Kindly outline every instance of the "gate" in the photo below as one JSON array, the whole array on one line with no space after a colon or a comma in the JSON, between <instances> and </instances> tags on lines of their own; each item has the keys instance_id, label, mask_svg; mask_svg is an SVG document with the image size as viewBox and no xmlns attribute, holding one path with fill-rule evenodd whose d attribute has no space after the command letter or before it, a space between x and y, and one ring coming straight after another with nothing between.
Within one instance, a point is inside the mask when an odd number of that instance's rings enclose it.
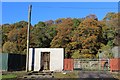
<instances>
[{"instance_id":1,"label":"gate","mask_svg":"<svg viewBox=\"0 0 120 80\"><path fill-rule=\"evenodd\" d=\"M120 58L112 58L114 59L110 59L110 69L111 73L112 71L116 71L119 72L120 70Z\"/></svg>"},{"instance_id":2,"label":"gate","mask_svg":"<svg viewBox=\"0 0 120 80\"><path fill-rule=\"evenodd\" d=\"M74 63L73 59L64 59L64 70L73 70L74 65L73 61Z\"/></svg>"},{"instance_id":3,"label":"gate","mask_svg":"<svg viewBox=\"0 0 120 80\"><path fill-rule=\"evenodd\" d=\"M106 71L110 70L109 67L109 60L105 59L107 60L97 59L74 59L74 70L78 70L89 71Z\"/></svg>"}]
</instances>

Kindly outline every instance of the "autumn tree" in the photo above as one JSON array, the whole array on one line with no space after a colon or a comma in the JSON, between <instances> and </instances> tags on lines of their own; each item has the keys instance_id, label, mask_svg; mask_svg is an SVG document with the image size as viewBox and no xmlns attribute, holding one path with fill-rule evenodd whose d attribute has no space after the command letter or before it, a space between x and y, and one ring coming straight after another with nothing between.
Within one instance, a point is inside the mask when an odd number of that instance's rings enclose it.
<instances>
[{"instance_id":1,"label":"autumn tree","mask_svg":"<svg viewBox=\"0 0 120 80\"><path fill-rule=\"evenodd\" d=\"M92 14L89 15L84 18L60 18L53 21L54 20L50 20L43 22L41 21L34 25L34 28L31 24L30 29L30 47L35 48L37 47L42 48L47 48L52 47L57 48L61 48L61 47L65 49L65 57L68 58L93 58L99 51L103 51L104 53L104 49L105 47L107 51L108 50L114 46L118 46L118 40L120 40L120 33L118 32L120 28L119 29L118 23L119 25L118 18L118 13L112 13L114 12L106 14L106 15L103 20L99 21L96 15ZM26 53L26 49L27 43L26 44L27 38L27 29L28 23L25 21L21 21L13 24L3 24L1 29L2 43L3 48L4 52L11 53ZM109 53L111 51L108 51L107 56ZM15 48L12 50L10 49Z\"/></svg>"},{"instance_id":2,"label":"autumn tree","mask_svg":"<svg viewBox=\"0 0 120 80\"><path fill-rule=\"evenodd\" d=\"M26 40L27 34L27 22L23 21L18 22L13 24L6 24L2 26L2 31L3 45L5 48L4 47L4 52L8 51L6 52L11 53L13 52L16 53L14 52L22 54L24 53L25 55L26 51L25 52L26 48L26 42L27 38ZM14 49L15 47L15 51L13 48L14 51L9 50L13 47ZM9 43L9 44L7 47L6 44L7 44ZM6 47L7 50L5 50Z\"/></svg>"},{"instance_id":3,"label":"autumn tree","mask_svg":"<svg viewBox=\"0 0 120 80\"><path fill-rule=\"evenodd\" d=\"M13 42L17 41L18 31L18 30L14 28L14 29L9 32L7 36L8 40Z\"/></svg>"},{"instance_id":4,"label":"autumn tree","mask_svg":"<svg viewBox=\"0 0 120 80\"><path fill-rule=\"evenodd\" d=\"M45 21L46 26L50 26L54 24L54 21L52 20L47 20L49 21Z\"/></svg>"},{"instance_id":5,"label":"autumn tree","mask_svg":"<svg viewBox=\"0 0 120 80\"><path fill-rule=\"evenodd\" d=\"M64 19L62 22L57 25L58 26L56 30L57 30L57 34L53 39L51 43L51 47L61 47L66 49L71 46L68 46L68 45L71 41L71 36L73 29L73 20L70 18L66 18L68 19ZM71 54L70 55L71 52L69 50L65 50L65 54L70 56Z\"/></svg>"},{"instance_id":6,"label":"autumn tree","mask_svg":"<svg viewBox=\"0 0 120 80\"><path fill-rule=\"evenodd\" d=\"M8 53L17 53L18 49L17 48L17 44L13 42L8 42L10 41L6 42L5 42L3 46L3 52Z\"/></svg>"},{"instance_id":7,"label":"autumn tree","mask_svg":"<svg viewBox=\"0 0 120 80\"><path fill-rule=\"evenodd\" d=\"M1 30L2 38L2 47L4 43L8 41L8 33L15 27L13 25L9 24L3 24L1 29L2 31Z\"/></svg>"},{"instance_id":8,"label":"autumn tree","mask_svg":"<svg viewBox=\"0 0 120 80\"><path fill-rule=\"evenodd\" d=\"M76 31L73 37L72 36L72 41L75 42L76 42L77 47L79 51L79 53L80 55L85 54L83 55L89 54L93 55L94 53L94 55L98 53L97 52L100 47L100 39L101 35L100 37L101 30L101 27L98 22L98 21L95 20L91 18L86 18L79 26Z\"/></svg>"},{"instance_id":9,"label":"autumn tree","mask_svg":"<svg viewBox=\"0 0 120 80\"><path fill-rule=\"evenodd\" d=\"M86 18L90 18L98 21L98 19L96 15L94 14L88 14L90 15L86 16Z\"/></svg>"},{"instance_id":10,"label":"autumn tree","mask_svg":"<svg viewBox=\"0 0 120 80\"><path fill-rule=\"evenodd\" d=\"M26 26L27 28L28 22L24 21L19 21L21 22L17 22L13 24L15 29L20 29Z\"/></svg>"},{"instance_id":11,"label":"autumn tree","mask_svg":"<svg viewBox=\"0 0 120 80\"><path fill-rule=\"evenodd\" d=\"M54 21L56 23L54 24L58 24L62 23L65 18L59 18Z\"/></svg>"}]
</instances>

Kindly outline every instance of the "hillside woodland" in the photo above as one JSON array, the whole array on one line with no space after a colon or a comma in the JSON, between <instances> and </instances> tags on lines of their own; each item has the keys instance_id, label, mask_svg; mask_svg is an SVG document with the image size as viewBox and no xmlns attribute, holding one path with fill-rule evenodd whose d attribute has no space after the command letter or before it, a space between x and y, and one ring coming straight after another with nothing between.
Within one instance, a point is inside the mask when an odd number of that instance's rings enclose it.
<instances>
[{"instance_id":1,"label":"hillside woodland","mask_svg":"<svg viewBox=\"0 0 120 80\"><path fill-rule=\"evenodd\" d=\"M64 48L65 52L65 57L68 58L97 58L99 53L106 51L104 54L109 57L111 58L113 54L111 51L111 50L114 46L118 46L118 42L120 39L120 33L118 33L119 28L118 25L118 13L111 12L107 14L106 14L103 20L99 20L96 15L92 14L82 18L60 18L56 20L50 20L43 22L41 21L34 25L35 26L31 25L30 28L30 47L33 48ZM28 23L25 21L21 21L13 24L5 24L1 25L0 30L2 38L2 52L5 53L11 53L22 54L26 54L27 38L27 27Z\"/></svg>"}]
</instances>

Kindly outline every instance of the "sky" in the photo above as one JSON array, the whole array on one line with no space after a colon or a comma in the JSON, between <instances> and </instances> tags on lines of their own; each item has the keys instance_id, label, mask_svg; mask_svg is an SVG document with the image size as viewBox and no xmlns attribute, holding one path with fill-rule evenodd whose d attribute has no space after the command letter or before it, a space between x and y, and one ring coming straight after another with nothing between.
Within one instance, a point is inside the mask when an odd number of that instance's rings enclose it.
<instances>
[{"instance_id":1,"label":"sky","mask_svg":"<svg viewBox=\"0 0 120 80\"><path fill-rule=\"evenodd\" d=\"M119 2L119 0L0 0L3 2Z\"/></svg>"},{"instance_id":2,"label":"sky","mask_svg":"<svg viewBox=\"0 0 120 80\"><path fill-rule=\"evenodd\" d=\"M32 25L34 25L38 23L40 21L55 20L59 18L69 18L67 17L76 18L82 18L90 14L94 14L97 15L98 19L101 20L103 19L105 15L109 12L118 12L118 2L2 2L2 23L0 21L0 24L5 24L8 23L10 24L15 23L21 21L28 21L28 7L31 3L32 7L32 14L31 21Z\"/></svg>"}]
</instances>

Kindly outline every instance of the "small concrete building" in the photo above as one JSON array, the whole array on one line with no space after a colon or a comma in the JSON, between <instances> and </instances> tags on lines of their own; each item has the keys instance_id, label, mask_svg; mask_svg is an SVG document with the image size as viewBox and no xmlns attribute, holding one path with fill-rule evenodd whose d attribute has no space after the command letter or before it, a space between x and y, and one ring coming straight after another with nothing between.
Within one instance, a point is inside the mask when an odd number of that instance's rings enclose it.
<instances>
[{"instance_id":1,"label":"small concrete building","mask_svg":"<svg viewBox=\"0 0 120 80\"><path fill-rule=\"evenodd\" d=\"M45 70L50 71L62 71L63 69L64 55L64 49L62 48L30 48L29 51L29 71L41 71Z\"/></svg>"}]
</instances>

